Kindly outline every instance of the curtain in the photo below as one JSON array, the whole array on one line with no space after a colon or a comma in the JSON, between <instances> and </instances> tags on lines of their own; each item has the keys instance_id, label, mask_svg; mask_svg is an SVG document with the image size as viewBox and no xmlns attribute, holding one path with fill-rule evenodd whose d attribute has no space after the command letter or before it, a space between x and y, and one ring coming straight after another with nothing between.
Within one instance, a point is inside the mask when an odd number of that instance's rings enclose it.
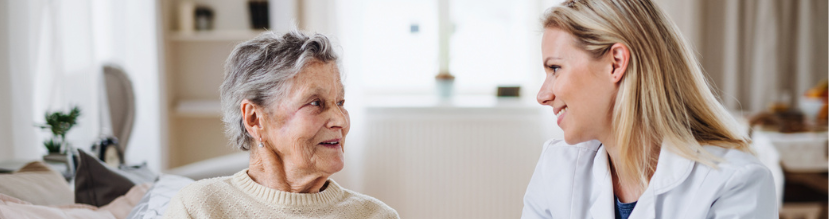
<instances>
[{"instance_id":1,"label":"curtain","mask_svg":"<svg viewBox=\"0 0 829 219\"><path fill-rule=\"evenodd\" d=\"M88 149L101 136L103 127L107 121L102 120L102 104L99 97L104 93L100 83L104 64L113 64L122 67L132 80L136 98L136 116L129 148L125 159L130 163L146 162L151 169L160 170L165 166L162 151L166 149L166 126L162 125L167 109L162 76L159 70L159 31L162 25L159 21L157 1L62 0L0 0L0 51L0 87L4 93L0 96L0 131L4 131L0 136L0 160L27 160L38 159L47 152L41 143L52 134L34 126L44 123L44 115L47 111L66 110L71 106L79 106L83 112L76 125L67 135L67 141L77 148Z\"/></svg>"},{"instance_id":2,"label":"curtain","mask_svg":"<svg viewBox=\"0 0 829 219\"><path fill-rule=\"evenodd\" d=\"M697 45L703 66L725 105L731 110L753 112L765 111L772 102L782 102L796 107L800 96L809 88L816 85L818 81L827 78L827 0L703 0L699 2Z\"/></svg>"}]
</instances>

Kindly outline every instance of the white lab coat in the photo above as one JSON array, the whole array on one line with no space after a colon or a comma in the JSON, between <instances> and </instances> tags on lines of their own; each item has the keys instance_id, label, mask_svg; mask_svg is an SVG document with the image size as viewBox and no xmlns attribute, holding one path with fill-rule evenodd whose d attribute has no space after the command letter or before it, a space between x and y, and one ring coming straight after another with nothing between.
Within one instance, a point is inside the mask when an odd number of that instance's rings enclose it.
<instances>
[{"instance_id":1,"label":"white lab coat","mask_svg":"<svg viewBox=\"0 0 829 219\"><path fill-rule=\"evenodd\" d=\"M629 219L656 218L676 219L683 218L779 218L774 183L770 171L753 156L744 152L712 146L703 146L706 150L726 161L718 164L718 169L686 159L663 148L660 153L656 170L646 190L640 197ZM604 147L597 141L590 141L571 146L560 140L551 140L545 143L542 154L526 191L522 219L547 218L588 218L611 219L615 218L614 196L607 155Z\"/></svg>"}]
</instances>

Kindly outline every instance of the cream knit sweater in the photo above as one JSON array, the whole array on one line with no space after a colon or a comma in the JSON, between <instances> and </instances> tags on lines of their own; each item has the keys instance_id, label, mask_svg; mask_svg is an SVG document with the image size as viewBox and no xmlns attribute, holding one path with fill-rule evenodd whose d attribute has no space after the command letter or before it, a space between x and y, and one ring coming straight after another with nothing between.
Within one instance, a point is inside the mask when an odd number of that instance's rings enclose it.
<instances>
[{"instance_id":1,"label":"cream knit sweater","mask_svg":"<svg viewBox=\"0 0 829 219\"><path fill-rule=\"evenodd\" d=\"M327 188L323 191L318 193L295 193L285 192L269 188L256 183L250 178L246 169L231 176L201 180L187 186L181 190L172 198L165 213L164 218L399 218L396 211L375 198L342 188L334 180L329 180Z\"/></svg>"}]
</instances>

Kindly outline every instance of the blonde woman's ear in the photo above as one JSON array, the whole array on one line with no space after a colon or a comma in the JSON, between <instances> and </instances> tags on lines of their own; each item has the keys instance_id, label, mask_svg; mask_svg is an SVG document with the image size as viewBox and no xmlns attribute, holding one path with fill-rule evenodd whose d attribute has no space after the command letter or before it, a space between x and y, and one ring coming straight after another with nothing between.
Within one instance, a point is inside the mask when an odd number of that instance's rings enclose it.
<instances>
[{"instance_id":1,"label":"blonde woman's ear","mask_svg":"<svg viewBox=\"0 0 829 219\"><path fill-rule=\"evenodd\" d=\"M611 73L612 79L614 83L619 83L624 76L630 59L630 52L627 46L620 43L616 43L611 46L609 53L611 57L612 72Z\"/></svg>"}]
</instances>

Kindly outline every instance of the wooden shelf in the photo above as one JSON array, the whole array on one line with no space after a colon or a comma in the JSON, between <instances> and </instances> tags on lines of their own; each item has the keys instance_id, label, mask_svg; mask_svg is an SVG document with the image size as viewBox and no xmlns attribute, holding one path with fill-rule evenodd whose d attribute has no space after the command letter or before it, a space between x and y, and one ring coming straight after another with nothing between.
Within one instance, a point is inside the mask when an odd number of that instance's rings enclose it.
<instances>
[{"instance_id":1,"label":"wooden shelf","mask_svg":"<svg viewBox=\"0 0 829 219\"><path fill-rule=\"evenodd\" d=\"M187 118L222 118L221 106L220 101L216 100L185 100L177 102L174 111L176 116Z\"/></svg>"},{"instance_id":2,"label":"wooden shelf","mask_svg":"<svg viewBox=\"0 0 829 219\"><path fill-rule=\"evenodd\" d=\"M192 42L210 42L243 41L249 40L254 38L265 31L261 30L213 30L209 31L205 31L183 32L177 31L169 34L168 38L173 41Z\"/></svg>"}]
</instances>

